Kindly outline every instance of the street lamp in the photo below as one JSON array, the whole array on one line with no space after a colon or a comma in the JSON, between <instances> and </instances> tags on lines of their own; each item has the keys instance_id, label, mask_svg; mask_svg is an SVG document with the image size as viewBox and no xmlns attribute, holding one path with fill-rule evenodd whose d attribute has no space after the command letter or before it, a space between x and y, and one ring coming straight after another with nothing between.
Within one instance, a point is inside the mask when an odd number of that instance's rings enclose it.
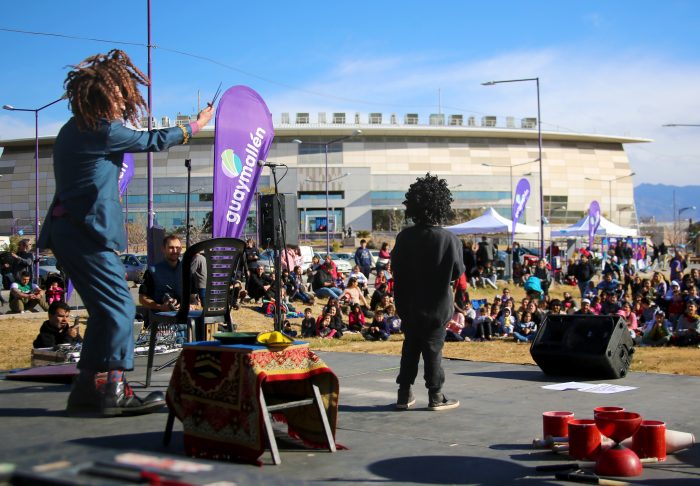
<instances>
[{"instance_id":1,"label":"street lamp","mask_svg":"<svg viewBox=\"0 0 700 486\"><path fill-rule=\"evenodd\" d=\"M537 108L538 147L539 174L540 194L540 247L541 255L544 256L545 249L544 238L544 210L543 177L542 147L543 143L542 139L541 122L540 91L540 86L539 77L530 78L490 81L481 84L485 86L490 86L503 83L526 82L530 82L534 81L536 84Z\"/></svg>"},{"instance_id":2,"label":"street lamp","mask_svg":"<svg viewBox=\"0 0 700 486\"><path fill-rule=\"evenodd\" d=\"M621 224L621 212L626 211L634 210L636 208L632 205L626 205L628 206L618 207L617 211L618 215L618 219L617 221L620 226Z\"/></svg>"},{"instance_id":3,"label":"street lamp","mask_svg":"<svg viewBox=\"0 0 700 486\"><path fill-rule=\"evenodd\" d=\"M39 232L39 156L38 116L40 111L68 98L65 94L61 97L38 108L18 108L7 104L3 106L3 109L11 111L33 112L35 116L35 250L34 277L35 283L39 284L39 248L38 244Z\"/></svg>"},{"instance_id":4,"label":"street lamp","mask_svg":"<svg viewBox=\"0 0 700 486\"><path fill-rule=\"evenodd\" d=\"M521 166L530 164L538 161L538 159L518 164L505 166L506 165L500 165L485 163L480 164L485 167L498 168L509 168L510 197L510 202L511 212L514 204L513 183L513 168ZM527 175L526 173L522 175Z\"/></svg>"},{"instance_id":5,"label":"street lamp","mask_svg":"<svg viewBox=\"0 0 700 486\"><path fill-rule=\"evenodd\" d=\"M326 254L330 253L330 226L329 203L329 190L328 186L329 182L328 173L328 149L330 145L346 140L361 134L361 130L357 129L352 132L352 134L341 137L325 142L304 142L299 139L292 140L293 143L320 146L324 146L325 177L325 190L326 212Z\"/></svg>"},{"instance_id":6,"label":"street lamp","mask_svg":"<svg viewBox=\"0 0 700 486\"><path fill-rule=\"evenodd\" d=\"M696 210L696 206L687 206L689 207L684 207L679 209L677 213L678 217L678 234L680 237L681 231L681 226L680 228L681 220L681 214L686 211L690 210L692 211ZM690 229L690 224L689 227Z\"/></svg>"},{"instance_id":7,"label":"street lamp","mask_svg":"<svg viewBox=\"0 0 700 486\"><path fill-rule=\"evenodd\" d=\"M635 176L636 172L632 172L629 174L610 179L598 179L587 177L585 177L585 180L601 182L608 182L609 186L609 212L608 214L611 221L613 217L612 210L612 183L624 178Z\"/></svg>"},{"instance_id":8,"label":"street lamp","mask_svg":"<svg viewBox=\"0 0 700 486\"><path fill-rule=\"evenodd\" d=\"M190 195L193 193L197 193L202 191L204 189L201 187L195 188L194 190L190 190L189 170L191 166L190 163L190 159L186 159L185 165L188 169L187 191L185 193L171 189L168 191L173 194L185 194L186 196L186 248L189 248L190 244L190 230L191 226L190 219Z\"/></svg>"}]
</instances>

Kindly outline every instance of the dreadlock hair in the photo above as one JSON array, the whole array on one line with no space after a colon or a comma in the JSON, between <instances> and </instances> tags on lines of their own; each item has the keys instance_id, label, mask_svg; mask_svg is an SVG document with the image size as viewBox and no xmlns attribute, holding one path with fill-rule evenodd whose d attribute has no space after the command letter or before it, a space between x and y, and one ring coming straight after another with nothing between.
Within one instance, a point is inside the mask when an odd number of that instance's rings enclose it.
<instances>
[{"instance_id":1,"label":"dreadlock hair","mask_svg":"<svg viewBox=\"0 0 700 486\"><path fill-rule=\"evenodd\" d=\"M149 86L150 81L132 62L126 53L115 48L106 54L98 54L87 58L69 72L64 83L67 97L79 128L93 130L97 128L101 119L124 119L137 127L140 114L147 113L147 106L138 88L139 85Z\"/></svg>"},{"instance_id":2,"label":"dreadlock hair","mask_svg":"<svg viewBox=\"0 0 700 486\"><path fill-rule=\"evenodd\" d=\"M406 208L405 214L407 218L411 218L415 224L432 225L440 225L445 223L454 216L451 206L453 199L446 180L431 175L428 172L425 177L417 178L415 183L410 186L403 202Z\"/></svg>"}]
</instances>

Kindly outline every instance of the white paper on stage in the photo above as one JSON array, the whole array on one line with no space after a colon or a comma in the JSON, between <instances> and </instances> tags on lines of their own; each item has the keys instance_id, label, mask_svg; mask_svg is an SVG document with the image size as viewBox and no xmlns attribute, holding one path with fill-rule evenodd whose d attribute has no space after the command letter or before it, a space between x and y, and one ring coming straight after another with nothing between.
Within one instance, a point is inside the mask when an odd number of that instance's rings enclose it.
<instances>
[{"instance_id":1,"label":"white paper on stage","mask_svg":"<svg viewBox=\"0 0 700 486\"><path fill-rule=\"evenodd\" d=\"M604 383L596 384L577 382L564 382L566 383L561 383L542 386L543 389L559 391L565 391L572 390L590 393L607 394L617 393L636 389L637 387L609 384Z\"/></svg>"},{"instance_id":2,"label":"white paper on stage","mask_svg":"<svg viewBox=\"0 0 700 486\"><path fill-rule=\"evenodd\" d=\"M591 387L579 390L580 391L589 393L608 394L617 393L637 389L637 387L610 384L606 384L598 384Z\"/></svg>"},{"instance_id":3,"label":"white paper on stage","mask_svg":"<svg viewBox=\"0 0 700 486\"><path fill-rule=\"evenodd\" d=\"M591 387L596 385L586 383L576 382L568 382L564 383L554 384L542 386L543 389L553 390L557 391L561 391L574 390L579 391L586 388Z\"/></svg>"}]
</instances>

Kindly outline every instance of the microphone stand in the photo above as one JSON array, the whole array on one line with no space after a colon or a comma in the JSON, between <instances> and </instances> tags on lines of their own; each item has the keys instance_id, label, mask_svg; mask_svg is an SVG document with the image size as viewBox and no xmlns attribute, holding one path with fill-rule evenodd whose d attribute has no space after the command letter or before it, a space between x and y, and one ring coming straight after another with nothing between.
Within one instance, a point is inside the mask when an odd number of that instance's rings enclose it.
<instances>
[{"instance_id":1,"label":"microphone stand","mask_svg":"<svg viewBox=\"0 0 700 486\"><path fill-rule=\"evenodd\" d=\"M187 179L186 202L186 248L189 248L190 244L190 201L191 179L191 159L185 159L185 166L187 170Z\"/></svg>"},{"instance_id":2,"label":"microphone stand","mask_svg":"<svg viewBox=\"0 0 700 486\"><path fill-rule=\"evenodd\" d=\"M273 242L274 254L275 284L275 300L274 331L282 331L282 323L281 272L281 250L286 247L285 234L285 228L282 217L282 209L280 205L280 195L278 191L278 183L276 169L276 165L270 164L269 167L273 176L274 190L274 195L278 210L278 217L274 224L274 238Z\"/></svg>"}]
</instances>

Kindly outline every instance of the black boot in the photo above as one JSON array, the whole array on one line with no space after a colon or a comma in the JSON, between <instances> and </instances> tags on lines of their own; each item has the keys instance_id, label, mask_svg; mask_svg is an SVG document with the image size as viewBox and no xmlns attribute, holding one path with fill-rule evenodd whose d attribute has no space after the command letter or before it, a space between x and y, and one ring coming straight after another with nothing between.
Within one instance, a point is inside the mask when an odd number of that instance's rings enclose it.
<instances>
[{"instance_id":1,"label":"black boot","mask_svg":"<svg viewBox=\"0 0 700 486\"><path fill-rule=\"evenodd\" d=\"M88 380L77 377L73 382L67 404L66 411L69 416L99 416L101 413L102 392L96 387L95 379Z\"/></svg>"},{"instance_id":2,"label":"black boot","mask_svg":"<svg viewBox=\"0 0 700 486\"><path fill-rule=\"evenodd\" d=\"M400 410L406 410L415 404L416 401L410 387L406 388L399 388L397 396L397 401L395 407Z\"/></svg>"},{"instance_id":3,"label":"black boot","mask_svg":"<svg viewBox=\"0 0 700 486\"><path fill-rule=\"evenodd\" d=\"M109 383L105 387L101 405L102 415L106 417L110 417L122 415L138 415L151 413L156 411L166 405L165 398L163 392L151 392L144 398L137 397L125 379L121 381Z\"/></svg>"},{"instance_id":4,"label":"black boot","mask_svg":"<svg viewBox=\"0 0 700 486\"><path fill-rule=\"evenodd\" d=\"M440 391L429 391L429 404L428 409L434 411L438 411L447 410L459 407L460 403L458 400L453 399L449 399Z\"/></svg>"}]
</instances>

